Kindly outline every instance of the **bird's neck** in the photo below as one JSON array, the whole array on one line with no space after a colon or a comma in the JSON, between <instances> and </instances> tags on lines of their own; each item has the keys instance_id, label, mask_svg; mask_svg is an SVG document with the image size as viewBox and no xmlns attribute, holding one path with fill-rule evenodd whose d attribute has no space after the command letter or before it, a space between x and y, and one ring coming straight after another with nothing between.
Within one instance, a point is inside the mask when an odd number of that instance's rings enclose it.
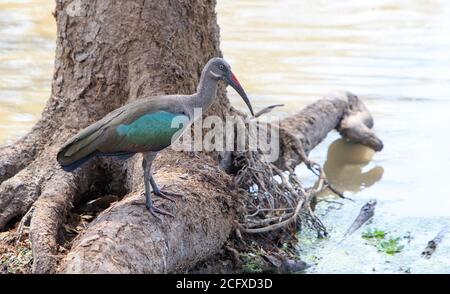
<instances>
[{"instance_id":1,"label":"bird's neck","mask_svg":"<svg viewBox=\"0 0 450 294\"><path fill-rule=\"evenodd\" d=\"M203 72L198 86L197 91L193 96L192 94L192 99L191 106L195 108L201 108L205 112L213 102L216 96L218 80L210 76Z\"/></svg>"}]
</instances>

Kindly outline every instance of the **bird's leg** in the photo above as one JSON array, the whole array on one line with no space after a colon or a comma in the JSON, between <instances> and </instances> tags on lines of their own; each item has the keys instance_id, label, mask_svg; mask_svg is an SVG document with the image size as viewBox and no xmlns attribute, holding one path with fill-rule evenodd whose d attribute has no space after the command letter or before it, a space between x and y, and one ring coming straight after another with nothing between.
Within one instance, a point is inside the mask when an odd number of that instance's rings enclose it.
<instances>
[{"instance_id":1,"label":"bird's leg","mask_svg":"<svg viewBox=\"0 0 450 294\"><path fill-rule=\"evenodd\" d=\"M149 172L149 182L152 188L152 192L156 195L173 202L175 201L172 197L179 197L183 198L185 196L184 195L176 193L165 191L162 189L160 189L153 177L151 168L152 164L152 162L156 156L156 152L146 152L148 153L144 153L144 160L148 160L146 161L150 163L148 164Z\"/></svg>"},{"instance_id":2,"label":"bird's leg","mask_svg":"<svg viewBox=\"0 0 450 294\"><path fill-rule=\"evenodd\" d=\"M180 194L166 191L160 188L159 187L155 181L152 175L150 177L150 183L152 187L153 193L156 195L174 202L173 198L169 197L171 196L174 197L178 197L182 198L185 196L182 194Z\"/></svg>"},{"instance_id":3,"label":"bird's leg","mask_svg":"<svg viewBox=\"0 0 450 294\"><path fill-rule=\"evenodd\" d=\"M145 188L146 206L150 213L159 219L161 218L157 215L157 213L165 215L173 216L172 214L168 212L153 205L152 199L151 196L150 183L155 181L153 179L151 173L151 168L152 162L156 155L157 154L151 154L145 153L143 159L143 163L142 161L144 172L144 186Z\"/></svg>"}]
</instances>

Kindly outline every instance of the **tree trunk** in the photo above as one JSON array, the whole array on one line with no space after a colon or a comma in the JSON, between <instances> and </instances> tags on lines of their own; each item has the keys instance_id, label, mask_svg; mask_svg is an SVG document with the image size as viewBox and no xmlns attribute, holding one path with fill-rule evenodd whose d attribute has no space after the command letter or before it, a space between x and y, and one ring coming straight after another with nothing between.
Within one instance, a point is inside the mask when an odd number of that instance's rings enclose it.
<instances>
[{"instance_id":1,"label":"tree trunk","mask_svg":"<svg viewBox=\"0 0 450 294\"><path fill-rule=\"evenodd\" d=\"M121 164L108 159L94 160L74 173L64 173L56 163L56 152L65 141L80 129L96 121L112 110L139 97L162 94L194 93L203 66L209 58L221 55L219 47L219 31L214 10L216 1L144 1L57 0L55 14L57 25L57 44L51 96L39 121L29 134L14 144L0 148L0 228L5 228L10 223L33 207L30 231L33 253L33 273L56 272L59 259L57 249L60 241L58 233L73 205L86 195L109 194L124 196L122 200L100 214L82 235L78 236L59 270L63 272L90 272L155 273L180 271L215 253L229 237L241 201L232 177L218 168L214 158L205 153L191 154L167 150L161 153L155 163L156 178L161 184L170 185L186 195L186 199L173 204L165 201L160 202L176 214L174 219L165 218L160 222L150 215L143 206L131 205L132 202L143 202L140 155ZM369 136L370 121L365 120L363 105L358 100L357 119L352 108L352 102L347 93L335 99L321 100L298 115L285 121L283 127L287 135L281 137L282 153L279 165L287 167L300 163L301 159L288 147L292 138L299 140L307 153L319 143L331 129L338 128L343 135L377 149L381 143ZM223 86L219 89L218 98L208 112L221 116L236 112L230 107Z\"/></svg>"},{"instance_id":2,"label":"tree trunk","mask_svg":"<svg viewBox=\"0 0 450 294\"><path fill-rule=\"evenodd\" d=\"M48 257L56 254L57 231L74 201L89 189L97 178L130 179L125 185L123 180L108 185L105 189L114 194L124 194L134 189L133 178L141 183L141 176L134 177L132 163L124 169L120 166L113 166L106 160L89 164L73 174L63 172L56 164L56 152L63 142L80 129L94 122L121 105L140 96L194 92L202 67L209 58L220 55L218 27L214 10L215 1L108 1L76 0L72 1L56 1L57 40L54 75L51 95L40 120L28 135L11 146L2 147L0 151L0 228L5 226L17 216L22 215L34 204L35 209L31 223L31 239L33 244L34 272L46 272L54 269L56 259ZM214 110L226 109L227 102L222 87Z\"/></svg>"}]
</instances>

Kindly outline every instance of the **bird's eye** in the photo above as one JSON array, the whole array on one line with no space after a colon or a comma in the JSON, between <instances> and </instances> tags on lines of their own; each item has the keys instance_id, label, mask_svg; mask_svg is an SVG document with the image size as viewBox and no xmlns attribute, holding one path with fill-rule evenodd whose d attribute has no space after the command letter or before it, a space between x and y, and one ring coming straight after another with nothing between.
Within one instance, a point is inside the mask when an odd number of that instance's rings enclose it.
<instances>
[{"instance_id":1,"label":"bird's eye","mask_svg":"<svg viewBox=\"0 0 450 294\"><path fill-rule=\"evenodd\" d=\"M224 65L220 64L222 65L219 65L219 68L220 70L224 70Z\"/></svg>"}]
</instances>

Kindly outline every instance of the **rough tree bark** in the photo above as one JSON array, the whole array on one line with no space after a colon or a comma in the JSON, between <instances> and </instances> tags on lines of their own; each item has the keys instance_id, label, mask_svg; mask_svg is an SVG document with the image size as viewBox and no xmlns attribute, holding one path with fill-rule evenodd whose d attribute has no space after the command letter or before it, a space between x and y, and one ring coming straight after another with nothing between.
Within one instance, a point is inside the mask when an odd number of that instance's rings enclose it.
<instances>
[{"instance_id":1,"label":"rough tree bark","mask_svg":"<svg viewBox=\"0 0 450 294\"><path fill-rule=\"evenodd\" d=\"M164 151L155 162L156 178L162 184L172 185L186 194L186 200L174 204L162 201L167 210L176 210L175 219L166 218L161 222L156 221L142 206L130 205L131 202L142 201L142 174L139 155L123 163L115 163L108 159L95 160L73 173L64 173L55 161L57 149L74 133L127 102L142 96L194 92L202 67L210 57L221 55L219 47L219 31L214 10L216 1L144 1L57 0L55 14L57 25L57 43L51 96L40 120L29 134L12 145L0 148L0 228L5 228L33 207L30 231L33 253L33 273L57 272L58 232L68 212L81 196L94 192L124 196L122 200L100 214L83 234L78 236L59 271L64 272L105 272L152 273L180 271L215 253L226 241L234 225L239 199L232 176L219 169L215 156L203 153L192 155L180 152ZM348 98L348 92L337 97L318 101L303 112L284 121L286 136L282 136L282 154L280 166L293 166L301 161L289 148L292 138L298 138L307 153L322 140L330 130L337 128L344 136L379 150L382 142L370 135L371 118L357 98ZM209 112L223 117L235 111L231 108L222 86L216 101Z\"/></svg>"}]
</instances>

